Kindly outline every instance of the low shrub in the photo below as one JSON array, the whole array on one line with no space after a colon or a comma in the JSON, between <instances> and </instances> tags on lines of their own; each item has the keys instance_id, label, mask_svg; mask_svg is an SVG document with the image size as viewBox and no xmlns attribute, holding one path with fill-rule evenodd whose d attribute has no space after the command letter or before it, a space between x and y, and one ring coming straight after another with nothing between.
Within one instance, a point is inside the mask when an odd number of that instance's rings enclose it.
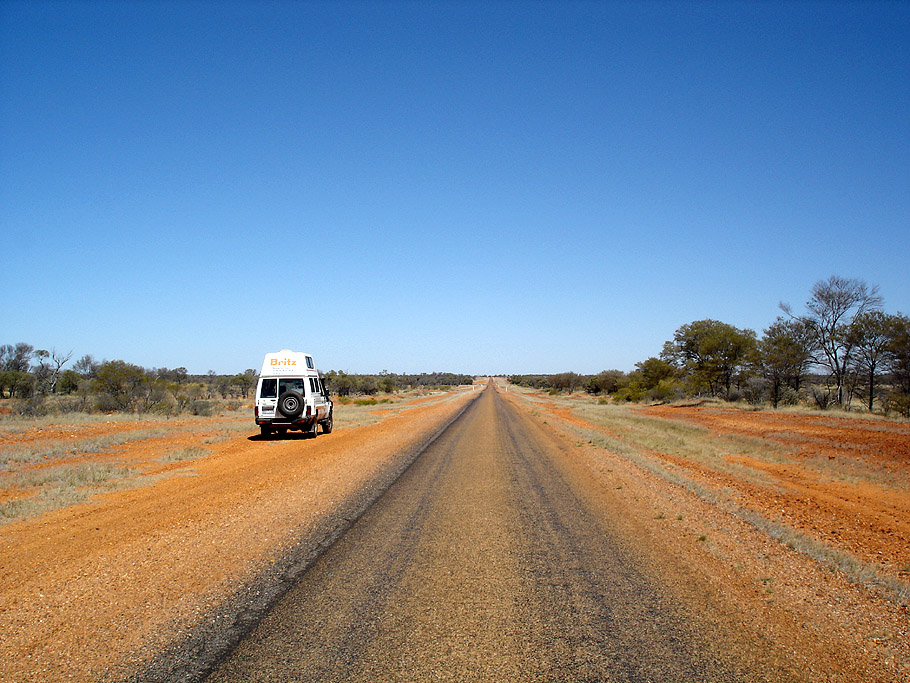
<instances>
[{"instance_id":1,"label":"low shrub","mask_svg":"<svg viewBox=\"0 0 910 683\"><path fill-rule=\"evenodd\" d=\"M189 410L192 415L208 417L214 415L214 401L205 399L197 399L190 402L189 406Z\"/></svg>"},{"instance_id":2,"label":"low shrub","mask_svg":"<svg viewBox=\"0 0 910 683\"><path fill-rule=\"evenodd\" d=\"M767 397L769 385L769 381L758 378L750 378L743 389L742 396L750 405L756 406L762 403Z\"/></svg>"},{"instance_id":3,"label":"low shrub","mask_svg":"<svg viewBox=\"0 0 910 683\"><path fill-rule=\"evenodd\" d=\"M910 394L895 392L886 397L884 406L886 412L894 412L906 418L910 418Z\"/></svg>"},{"instance_id":4,"label":"low shrub","mask_svg":"<svg viewBox=\"0 0 910 683\"><path fill-rule=\"evenodd\" d=\"M827 410L835 401L835 396L831 389L827 387L822 387L812 386L810 390L811 395L817 407L821 410Z\"/></svg>"}]
</instances>

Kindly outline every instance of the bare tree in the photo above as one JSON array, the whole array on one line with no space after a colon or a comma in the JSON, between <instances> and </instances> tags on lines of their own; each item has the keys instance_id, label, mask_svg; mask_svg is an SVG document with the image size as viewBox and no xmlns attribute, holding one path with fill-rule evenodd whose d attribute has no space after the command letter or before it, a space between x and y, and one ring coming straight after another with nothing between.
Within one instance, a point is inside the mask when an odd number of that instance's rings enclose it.
<instances>
[{"instance_id":1,"label":"bare tree","mask_svg":"<svg viewBox=\"0 0 910 683\"><path fill-rule=\"evenodd\" d=\"M34 352L34 356L39 359L34 371L40 385L45 388L50 393L55 393L58 380L63 366L69 361L72 356L73 352L61 353L56 351L56 348L50 351L44 350L38 350Z\"/></svg>"},{"instance_id":2,"label":"bare tree","mask_svg":"<svg viewBox=\"0 0 910 683\"><path fill-rule=\"evenodd\" d=\"M817 282L812 289L812 295L805 305L809 313L798 318L804 322L811 333L817 353L813 361L829 371L836 388L836 399L839 404L846 405L851 397L845 392L852 369L852 358L855 348L855 339L849 334L854 318L880 309L883 301L876 286L869 287L864 280L832 276L828 280ZM789 304L781 303L781 309L794 318Z\"/></svg>"}]
</instances>

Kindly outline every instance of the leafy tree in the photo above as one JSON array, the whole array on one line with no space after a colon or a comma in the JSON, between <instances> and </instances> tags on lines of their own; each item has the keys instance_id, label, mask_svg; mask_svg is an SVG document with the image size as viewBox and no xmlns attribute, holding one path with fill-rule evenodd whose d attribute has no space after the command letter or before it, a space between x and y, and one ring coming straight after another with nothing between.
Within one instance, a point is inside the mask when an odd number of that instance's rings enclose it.
<instances>
[{"instance_id":1,"label":"leafy tree","mask_svg":"<svg viewBox=\"0 0 910 683\"><path fill-rule=\"evenodd\" d=\"M67 369L62 372L59 382L57 384L57 389L64 394L70 394L75 392L78 390L80 381L83 381L79 373L72 369Z\"/></svg>"},{"instance_id":2,"label":"leafy tree","mask_svg":"<svg viewBox=\"0 0 910 683\"><path fill-rule=\"evenodd\" d=\"M779 317L765 330L762 338L758 343L757 366L759 374L767 380L770 388L772 406L777 408L781 398L781 390L788 385L795 391L799 391L801 381L807 370L812 358L811 336L804 322L797 320L790 320Z\"/></svg>"},{"instance_id":3,"label":"leafy tree","mask_svg":"<svg viewBox=\"0 0 910 683\"><path fill-rule=\"evenodd\" d=\"M325 375L329 385L333 392L340 396L347 396L356 393L357 387L355 378L342 371L330 371Z\"/></svg>"},{"instance_id":4,"label":"leafy tree","mask_svg":"<svg viewBox=\"0 0 910 683\"><path fill-rule=\"evenodd\" d=\"M185 367L181 367L173 369L163 367L155 371L155 376L159 379L169 382L184 383L188 381L188 372Z\"/></svg>"},{"instance_id":5,"label":"leafy tree","mask_svg":"<svg viewBox=\"0 0 910 683\"><path fill-rule=\"evenodd\" d=\"M628 379L627 374L619 370L605 370L587 379L584 383L584 390L588 393L596 395L603 394L610 394L614 393L624 386L628 384Z\"/></svg>"},{"instance_id":6,"label":"leafy tree","mask_svg":"<svg viewBox=\"0 0 910 683\"><path fill-rule=\"evenodd\" d=\"M258 379L258 372L254 369L247 369L241 374L235 376L232 381L238 388L243 398L247 398L253 388L256 384Z\"/></svg>"},{"instance_id":7,"label":"leafy tree","mask_svg":"<svg viewBox=\"0 0 910 683\"><path fill-rule=\"evenodd\" d=\"M147 412L160 406L164 403L168 396L168 384L165 380L149 377L146 373L146 378L144 382L139 383L134 397L137 409L140 413Z\"/></svg>"},{"instance_id":8,"label":"leafy tree","mask_svg":"<svg viewBox=\"0 0 910 683\"><path fill-rule=\"evenodd\" d=\"M813 286L810 299L806 302L807 314L797 318L805 323L811 334L814 347L817 351L813 362L828 370L835 384L836 401L842 405L848 405L850 397L846 390L852 367L852 358L856 343L849 333L850 327L855 317L880 309L883 301L876 286L869 287L863 280L832 276L826 281L819 281ZM793 318L790 306L782 303L780 308Z\"/></svg>"},{"instance_id":9,"label":"leafy tree","mask_svg":"<svg viewBox=\"0 0 910 683\"><path fill-rule=\"evenodd\" d=\"M706 387L712 395L722 395L728 400L731 396L732 385L738 374L744 371L753 359L756 347L756 337L754 331L746 329L741 330L731 325L710 319L691 322L679 328L674 335L674 339L665 343L660 359L683 370L695 387Z\"/></svg>"},{"instance_id":10,"label":"leafy tree","mask_svg":"<svg viewBox=\"0 0 910 683\"><path fill-rule=\"evenodd\" d=\"M371 395L377 393L379 389L377 381L375 377L368 375L364 375L359 377L356 383L357 392L362 394Z\"/></svg>"},{"instance_id":11,"label":"leafy tree","mask_svg":"<svg viewBox=\"0 0 910 683\"><path fill-rule=\"evenodd\" d=\"M231 391L232 385L232 378L227 376L219 376L215 381L215 388L222 398L227 398Z\"/></svg>"},{"instance_id":12,"label":"leafy tree","mask_svg":"<svg viewBox=\"0 0 910 683\"><path fill-rule=\"evenodd\" d=\"M676 374L677 370L673 365L665 360L655 357L651 357L635 364L637 371L637 375L636 382L638 387L643 390L650 390L655 388L664 380L673 378Z\"/></svg>"},{"instance_id":13,"label":"leafy tree","mask_svg":"<svg viewBox=\"0 0 910 683\"><path fill-rule=\"evenodd\" d=\"M31 360L34 353L34 346L23 342L20 342L15 345L4 345L0 346L0 370L6 371L23 372L29 372Z\"/></svg>"},{"instance_id":14,"label":"leafy tree","mask_svg":"<svg viewBox=\"0 0 910 683\"><path fill-rule=\"evenodd\" d=\"M97 362L91 354L86 354L74 363L73 369L84 378L93 379L96 375L97 370L100 364Z\"/></svg>"},{"instance_id":15,"label":"leafy tree","mask_svg":"<svg viewBox=\"0 0 910 683\"><path fill-rule=\"evenodd\" d=\"M891 376L891 380L893 387L892 395L889 399L889 404L905 416L910 417L910 317L899 313L892 317L889 332L890 339L887 351L886 363Z\"/></svg>"},{"instance_id":16,"label":"leafy tree","mask_svg":"<svg viewBox=\"0 0 910 683\"><path fill-rule=\"evenodd\" d=\"M89 411L90 407L88 399L92 392L92 385L94 380L82 378L80 378L75 392L80 402L80 409L85 412Z\"/></svg>"},{"instance_id":17,"label":"leafy tree","mask_svg":"<svg viewBox=\"0 0 910 683\"><path fill-rule=\"evenodd\" d=\"M141 395L141 391L148 382L148 378L143 368L120 360L103 362L97 369L93 389L99 396L102 409L129 411L133 409Z\"/></svg>"},{"instance_id":18,"label":"leafy tree","mask_svg":"<svg viewBox=\"0 0 910 683\"><path fill-rule=\"evenodd\" d=\"M874 310L857 315L853 320L847 333L848 342L855 350L853 362L857 372L864 377L868 388L868 410L872 412L875 394L876 378L886 364L894 336L893 329L899 322L896 317Z\"/></svg>"},{"instance_id":19,"label":"leafy tree","mask_svg":"<svg viewBox=\"0 0 910 683\"><path fill-rule=\"evenodd\" d=\"M6 392L10 398L27 398L34 393L36 381L34 376L27 372L15 370L4 370L0 372L0 398Z\"/></svg>"},{"instance_id":20,"label":"leafy tree","mask_svg":"<svg viewBox=\"0 0 910 683\"><path fill-rule=\"evenodd\" d=\"M553 389L560 391L573 392L582 384L582 377L576 373L572 372L566 372L553 375L550 378L550 384Z\"/></svg>"}]
</instances>

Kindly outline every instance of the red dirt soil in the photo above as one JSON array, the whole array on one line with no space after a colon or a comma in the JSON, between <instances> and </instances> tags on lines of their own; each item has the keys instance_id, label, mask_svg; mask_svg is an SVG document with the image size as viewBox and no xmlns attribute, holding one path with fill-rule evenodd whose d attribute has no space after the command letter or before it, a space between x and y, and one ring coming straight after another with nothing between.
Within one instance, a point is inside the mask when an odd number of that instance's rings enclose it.
<instances>
[{"instance_id":1,"label":"red dirt soil","mask_svg":"<svg viewBox=\"0 0 910 683\"><path fill-rule=\"evenodd\" d=\"M698 473L718 487L729 487L742 496L745 505L870 563L878 564L889 573L910 578L910 444L910 427L907 423L868 419L696 407L654 406L641 411L646 415L702 425L718 435L731 434L768 439L781 443L786 453L787 462L773 463L742 455L729 460L767 474L771 485L758 485L691 461L662 454L664 458Z\"/></svg>"},{"instance_id":2,"label":"red dirt soil","mask_svg":"<svg viewBox=\"0 0 910 683\"><path fill-rule=\"evenodd\" d=\"M711 467L703 462L638 447L641 451L684 470L690 478L711 489L732 491L739 506L758 511L769 519L802 532L839 551L843 551L894 576L910 580L910 423L889 420L766 411L744 411L736 408L662 405L632 408L645 416L703 426L717 436L730 435L770 440L780 445L784 455L778 463L743 455L728 456L727 461L763 473L763 477L747 480L725 469ZM543 394L535 394L535 400L562 421L622 438L619 434L585 420Z\"/></svg>"}]
</instances>

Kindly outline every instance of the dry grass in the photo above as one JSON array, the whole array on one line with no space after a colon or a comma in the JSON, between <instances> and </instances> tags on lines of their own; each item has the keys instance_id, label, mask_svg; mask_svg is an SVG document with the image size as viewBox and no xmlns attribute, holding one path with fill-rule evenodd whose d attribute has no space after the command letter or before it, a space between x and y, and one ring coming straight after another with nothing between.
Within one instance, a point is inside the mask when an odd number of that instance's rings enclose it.
<instances>
[{"instance_id":1,"label":"dry grass","mask_svg":"<svg viewBox=\"0 0 910 683\"><path fill-rule=\"evenodd\" d=\"M15 487L27 492L24 496L0 503L0 524L82 502L95 493L119 489L148 483L148 477L136 477L134 471L128 468L110 464L86 463L75 465L63 465L19 473L12 477L12 482Z\"/></svg>"},{"instance_id":2,"label":"dry grass","mask_svg":"<svg viewBox=\"0 0 910 683\"><path fill-rule=\"evenodd\" d=\"M160 459L164 462L173 462L198 459L204 457L211 452L199 446L191 446L184 448L176 449L171 451Z\"/></svg>"},{"instance_id":3,"label":"dry grass","mask_svg":"<svg viewBox=\"0 0 910 683\"><path fill-rule=\"evenodd\" d=\"M766 486L772 485L770 478L764 473L731 461L729 457L743 455L769 462L792 462L780 445L765 439L731 435L718 436L713 434L705 427L642 415L624 406L587 404L576 407L572 414L593 425L603 428L616 435L612 440L634 445L635 450L639 452L643 449L664 453L703 464L715 469L729 472L741 479Z\"/></svg>"},{"instance_id":4,"label":"dry grass","mask_svg":"<svg viewBox=\"0 0 910 683\"><path fill-rule=\"evenodd\" d=\"M145 422L166 422L169 418L160 415L146 414L139 416L129 413L120 413L106 414L74 412L56 415L51 415L36 417L28 417L12 414L0 414L0 432L12 434L21 433L31 429L57 427L77 426L102 422L109 423L133 422L139 419Z\"/></svg>"},{"instance_id":5,"label":"dry grass","mask_svg":"<svg viewBox=\"0 0 910 683\"><path fill-rule=\"evenodd\" d=\"M123 444L167 436L171 431L161 428L116 433L101 436L69 441L45 441L24 445L0 447L0 462L13 463L34 463L46 460L71 458L86 454L102 452Z\"/></svg>"},{"instance_id":6,"label":"dry grass","mask_svg":"<svg viewBox=\"0 0 910 683\"><path fill-rule=\"evenodd\" d=\"M101 423L116 423L140 421L146 423L167 423L176 416L152 412L134 413L62 412L39 416L24 416L14 413L0 413L0 433L15 434L35 429L76 426ZM240 416L252 416L252 400L236 399L218 399L203 399L212 405L212 415L208 416L199 415L195 416L185 412L178 415L176 419L192 419L196 417L202 420L207 419L228 418ZM6 403L12 399L3 399Z\"/></svg>"}]
</instances>

